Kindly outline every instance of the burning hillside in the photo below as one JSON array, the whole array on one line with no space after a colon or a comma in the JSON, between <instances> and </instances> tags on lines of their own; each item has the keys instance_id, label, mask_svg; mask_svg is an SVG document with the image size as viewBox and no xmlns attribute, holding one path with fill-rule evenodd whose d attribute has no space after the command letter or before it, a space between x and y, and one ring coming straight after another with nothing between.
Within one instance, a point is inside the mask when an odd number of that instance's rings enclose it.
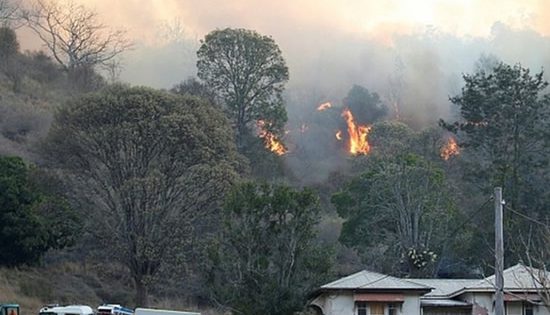
<instances>
[{"instance_id":1,"label":"burning hillside","mask_svg":"<svg viewBox=\"0 0 550 315\"><path fill-rule=\"evenodd\" d=\"M449 160L452 156L459 155L460 151L459 147L454 137L450 136L446 144L441 148L440 153L441 158L445 160Z\"/></svg>"},{"instance_id":2,"label":"burning hillside","mask_svg":"<svg viewBox=\"0 0 550 315\"><path fill-rule=\"evenodd\" d=\"M372 127L365 125L356 125L353 115L349 109L345 108L342 113L342 116L345 120L347 124L348 138L348 148L349 152L353 155L368 154L370 150L370 146L367 137Z\"/></svg>"},{"instance_id":3,"label":"burning hillside","mask_svg":"<svg viewBox=\"0 0 550 315\"><path fill-rule=\"evenodd\" d=\"M258 136L264 140L264 144L267 149L276 154L280 156L288 153L288 150L278 137L271 132L267 130L267 123L263 120L258 120L256 124L258 131Z\"/></svg>"}]
</instances>

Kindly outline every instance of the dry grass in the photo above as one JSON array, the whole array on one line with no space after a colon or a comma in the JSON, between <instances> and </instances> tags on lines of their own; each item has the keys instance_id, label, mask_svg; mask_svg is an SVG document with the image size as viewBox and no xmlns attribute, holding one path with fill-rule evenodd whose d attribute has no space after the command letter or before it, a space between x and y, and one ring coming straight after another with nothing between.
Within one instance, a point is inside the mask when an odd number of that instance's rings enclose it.
<instances>
[{"instance_id":1,"label":"dry grass","mask_svg":"<svg viewBox=\"0 0 550 315\"><path fill-rule=\"evenodd\" d=\"M45 304L41 298L36 296L30 296L22 293L20 275L25 272L19 270L2 268L0 271L0 302L11 302L20 304L22 315L31 314L37 314L39 309Z\"/></svg>"},{"instance_id":2,"label":"dry grass","mask_svg":"<svg viewBox=\"0 0 550 315\"><path fill-rule=\"evenodd\" d=\"M127 285L121 285L114 280L107 281L99 276L109 272L102 269L65 262L57 265L44 268L0 268L0 303L18 303L21 308L21 315L37 315L40 308L48 304L79 304L88 305L94 308L103 303L115 303L130 306L134 291ZM157 298L151 297L151 308L196 311L200 311L202 315L224 315L214 308L200 309L185 299L167 298Z\"/></svg>"}]
</instances>

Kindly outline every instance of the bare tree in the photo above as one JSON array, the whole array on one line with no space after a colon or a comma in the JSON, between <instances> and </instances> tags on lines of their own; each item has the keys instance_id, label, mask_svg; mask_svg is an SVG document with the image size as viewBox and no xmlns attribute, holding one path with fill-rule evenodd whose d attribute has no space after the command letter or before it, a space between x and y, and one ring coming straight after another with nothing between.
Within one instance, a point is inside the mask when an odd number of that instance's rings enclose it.
<instances>
[{"instance_id":1,"label":"bare tree","mask_svg":"<svg viewBox=\"0 0 550 315\"><path fill-rule=\"evenodd\" d=\"M547 222L545 223L533 220L536 224L530 231L526 237L520 237L521 248L525 249L525 258L526 270L529 274L532 280L533 284L537 289L542 302L547 309L550 310L550 272L548 269L548 264L550 257L550 227Z\"/></svg>"},{"instance_id":2,"label":"bare tree","mask_svg":"<svg viewBox=\"0 0 550 315\"><path fill-rule=\"evenodd\" d=\"M52 54L54 58L66 71L70 72L75 69L92 68L98 65L105 65L123 52L131 48L131 44L126 37L126 32L122 30L112 30L98 20L98 14L94 11L70 1L63 3L50 0L35 0L29 8L22 11L22 16L32 30L36 33Z\"/></svg>"},{"instance_id":3,"label":"bare tree","mask_svg":"<svg viewBox=\"0 0 550 315\"><path fill-rule=\"evenodd\" d=\"M17 27L17 25L14 25L14 22L17 21L17 13L19 9L19 7L15 4L8 0L0 0L0 26L5 27Z\"/></svg>"}]
</instances>

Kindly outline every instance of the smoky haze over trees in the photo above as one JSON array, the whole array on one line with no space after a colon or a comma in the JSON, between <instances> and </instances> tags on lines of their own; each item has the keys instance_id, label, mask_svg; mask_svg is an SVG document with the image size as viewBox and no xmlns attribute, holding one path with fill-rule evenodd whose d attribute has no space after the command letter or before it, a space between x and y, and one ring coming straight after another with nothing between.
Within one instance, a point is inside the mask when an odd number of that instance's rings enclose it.
<instances>
[{"instance_id":1,"label":"smoky haze over trees","mask_svg":"<svg viewBox=\"0 0 550 315\"><path fill-rule=\"evenodd\" d=\"M23 52L13 27L0 29L0 214L14 228L1 230L14 240L7 245L30 244L20 258L9 265L84 265L88 276L95 273L118 290L102 292L102 300L115 297L131 305L200 305L248 314L287 314L300 311L311 288L364 268L403 276L469 277L491 272L492 219L488 202L492 186L503 185L508 204L507 229L516 235L535 230L533 224L544 226L525 239L533 265L546 258L548 193L548 85L544 73L535 70L548 63L549 40L527 31L495 23L491 38L467 40L435 29L393 37L392 45L323 27L321 34L309 34L300 28L286 34L284 30L293 25L278 22L280 32L265 32L263 27L213 29L199 45L187 37L177 42L197 48L196 60L186 50L134 52L134 61L142 52L186 81L170 82L171 91L112 84L96 71L101 62L82 65L76 51L75 68L83 66L91 72L83 88L75 88L68 55L58 60L46 45L46 52ZM256 134L257 120L267 120L267 131L275 132L289 150L276 156ZM95 38L108 39L111 29L95 23L100 16L78 5L62 7L92 17L89 24L80 24L77 13L73 25L87 25L101 30ZM506 263L514 264L526 251L518 245L506 248ZM532 48L530 57L508 51L509 42ZM352 138L368 143L370 151L350 152ZM197 69L183 69L182 64L197 64ZM343 117L348 108L354 120ZM185 32L174 32L177 36L188 36Z\"/></svg>"}]
</instances>

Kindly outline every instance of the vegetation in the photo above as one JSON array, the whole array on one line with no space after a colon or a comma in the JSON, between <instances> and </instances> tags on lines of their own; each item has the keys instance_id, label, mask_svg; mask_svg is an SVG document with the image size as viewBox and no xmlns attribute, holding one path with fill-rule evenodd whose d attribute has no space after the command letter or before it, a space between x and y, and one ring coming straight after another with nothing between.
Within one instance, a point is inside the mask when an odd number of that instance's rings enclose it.
<instances>
[{"instance_id":1,"label":"vegetation","mask_svg":"<svg viewBox=\"0 0 550 315\"><path fill-rule=\"evenodd\" d=\"M50 0L34 0L31 8L23 9L21 16L27 24L38 36L48 49L54 59L69 75L76 87L86 87L94 78L94 68L103 65L116 64L115 58L132 46L125 36L125 32L121 30L111 30L98 21L97 13L83 6L70 1L65 4Z\"/></svg>"},{"instance_id":2,"label":"vegetation","mask_svg":"<svg viewBox=\"0 0 550 315\"><path fill-rule=\"evenodd\" d=\"M14 279L0 269L0 300L6 292L32 298L32 302L118 302L130 305L160 305L163 299L178 299L178 304L200 304L239 314L289 314L300 311L311 288L364 267L400 276L466 277L491 270L485 259L492 256L492 220L489 200L493 186L503 186L507 202L507 235L523 235L506 249L506 261L512 264L520 257L538 267L548 260L548 207L550 95L542 72L533 74L521 65L508 65L489 58L482 59L471 74L464 75L464 89L450 100L457 107L454 118L418 128L399 120L399 112L388 115L388 105L397 110L406 95L394 91L390 104L368 87L353 85L339 105L325 103L288 124L282 94L290 73L277 43L270 37L245 29L217 29L206 35L197 53L198 79L189 79L166 91L110 83L96 71L128 48L122 33L97 23L95 13L79 5L60 6L47 0L37 0L34 7L15 7L10 1L0 0L0 251L4 268L23 268ZM44 38L48 52L21 52L14 28L20 15ZM264 120L262 132L287 141L288 154L276 156L257 134L258 120ZM48 285L54 276L75 287L82 287L89 299L68 289ZM367 144L369 150L350 153L351 140ZM1 283L14 283L16 291L2 290ZM83 34L66 27L75 25Z\"/></svg>"},{"instance_id":3,"label":"vegetation","mask_svg":"<svg viewBox=\"0 0 550 315\"><path fill-rule=\"evenodd\" d=\"M309 189L298 191L286 186L249 183L244 183L229 194L224 208L223 221L223 228L212 249L210 281L215 300L230 307L237 314L290 314L301 309L306 294L316 285L319 278L327 272L331 262L330 254L315 244L315 227L319 218L319 208L318 199L314 192Z\"/></svg>"},{"instance_id":4,"label":"vegetation","mask_svg":"<svg viewBox=\"0 0 550 315\"><path fill-rule=\"evenodd\" d=\"M66 201L61 197L40 187L39 182L39 175L27 166L21 158L15 157L0 157L0 251L2 255L0 265L9 266L15 266L23 264L36 264L44 253L49 249L58 249L74 244L79 228L78 218L73 214Z\"/></svg>"},{"instance_id":5,"label":"vegetation","mask_svg":"<svg viewBox=\"0 0 550 315\"><path fill-rule=\"evenodd\" d=\"M241 143L242 139L256 123L259 119L264 120L271 131L281 131L287 119L286 112L282 102L282 94L285 84L289 77L286 63L278 46L272 38L261 35L254 31L243 29L228 29L216 30L206 35L197 53L198 59L197 64L198 76L211 90L215 92L226 107L237 134L237 143Z\"/></svg>"},{"instance_id":6,"label":"vegetation","mask_svg":"<svg viewBox=\"0 0 550 315\"><path fill-rule=\"evenodd\" d=\"M86 212L97 238L103 241L106 248L129 269L136 286L136 304L147 306L147 289L158 271L174 252L185 241L197 219L208 215L210 210L223 195L225 189L237 179L236 169L237 159L228 124L220 112L199 99L174 95L143 88L136 88L114 85L103 91L80 98L69 103L57 113L45 144L47 154L53 159L58 156L65 156L63 160L54 162L62 169Z\"/></svg>"}]
</instances>

